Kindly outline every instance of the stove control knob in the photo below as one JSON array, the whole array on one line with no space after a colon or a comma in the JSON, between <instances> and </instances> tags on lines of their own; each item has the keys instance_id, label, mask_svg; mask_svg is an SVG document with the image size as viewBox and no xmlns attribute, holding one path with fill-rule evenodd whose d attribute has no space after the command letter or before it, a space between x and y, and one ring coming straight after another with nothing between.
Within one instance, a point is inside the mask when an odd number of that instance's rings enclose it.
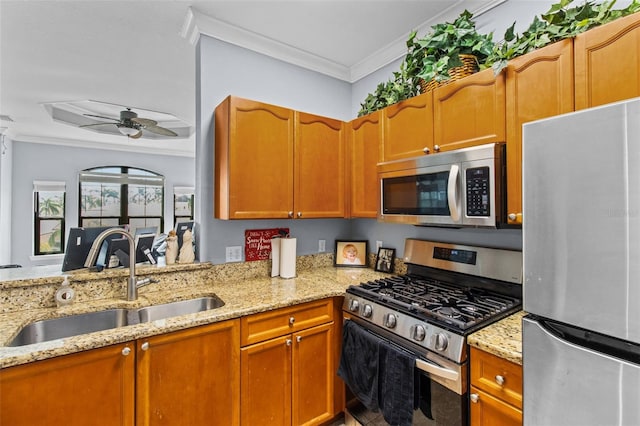
<instances>
[{"instance_id":1,"label":"stove control knob","mask_svg":"<svg viewBox=\"0 0 640 426\"><path fill-rule=\"evenodd\" d=\"M351 299L350 303L349 304L349 310L352 312L358 312L359 308L359 301L355 299Z\"/></svg>"},{"instance_id":2,"label":"stove control knob","mask_svg":"<svg viewBox=\"0 0 640 426\"><path fill-rule=\"evenodd\" d=\"M372 306L368 304L365 304L363 308L363 316L368 318L372 316L373 311L372 310Z\"/></svg>"},{"instance_id":3,"label":"stove control knob","mask_svg":"<svg viewBox=\"0 0 640 426\"><path fill-rule=\"evenodd\" d=\"M384 325L388 328L395 328L397 321L396 317L395 315L390 313L385 316Z\"/></svg>"},{"instance_id":4,"label":"stove control knob","mask_svg":"<svg viewBox=\"0 0 640 426\"><path fill-rule=\"evenodd\" d=\"M443 351L447 348L448 344L448 339L446 335L442 333L437 333L435 336L435 349L439 351Z\"/></svg>"},{"instance_id":5,"label":"stove control knob","mask_svg":"<svg viewBox=\"0 0 640 426\"><path fill-rule=\"evenodd\" d=\"M422 341L425 339L426 333L424 326L420 325L416 325L413 327L412 334L412 338L417 341Z\"/></svg>"}]
</instances>

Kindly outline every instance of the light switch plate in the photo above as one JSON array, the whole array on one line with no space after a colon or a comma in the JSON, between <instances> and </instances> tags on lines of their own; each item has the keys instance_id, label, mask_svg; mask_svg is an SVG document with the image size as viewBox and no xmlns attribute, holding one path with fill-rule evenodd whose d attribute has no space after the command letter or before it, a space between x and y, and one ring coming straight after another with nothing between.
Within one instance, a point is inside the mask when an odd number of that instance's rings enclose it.
<instances>
[{"instance_id":1,"label":"light switch plate","mask_svg":"<svg viewBox=\"0 0 640 426\"><path fill-rule=\"evenodd\" d=\"M376 254L378 250L382 247L383 243L382 241L378 240L376 242Z\"/></svg>"},{"instance_id":2,"label":"light switch plate","mask_svg":"<svg viewBox=\"0 0 640 426\"><path fill-rule=\"evenodd\" d=\"M242 247L240 246L228 246L230 247L226 247L226 262L238 262L242 261Z\"/></svg>"},{"instance_id":3,"label":"light switch plate","mask_svg":"<svg viewBox=\"0 0 640 426\"><path fill-rule=\"evenodd\" d=\"M326 240L322 239L320 240L319 241L318 252L322 253L326 251Z\"/></svg>"}]
</instances>

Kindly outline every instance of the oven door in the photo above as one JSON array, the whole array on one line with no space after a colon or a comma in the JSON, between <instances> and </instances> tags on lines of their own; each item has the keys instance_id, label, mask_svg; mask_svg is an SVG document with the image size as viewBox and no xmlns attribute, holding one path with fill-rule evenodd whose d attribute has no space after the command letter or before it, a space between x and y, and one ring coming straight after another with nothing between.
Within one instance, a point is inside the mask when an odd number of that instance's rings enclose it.
<instances>
[{"instance_id":1,"label":"oven door","mask_svg":"<svg viewBox=\"0 0 640 426\"><path fill-rule=\"evenodd\" d=\"M461 365L455 363L425 349L397 337L381 328L352 316L345 312L345 320L354 323L364 332L369 333L384 344L390 344L415 357L415 376L413 401L415 408L412 425L422 425L459 426L468 424L468 366L466 362ZM351 401L348 405L348 412L363 424L362 419L367 418L368 423L372 417L378 416L383 420L383 413L374 413L367 409L360 403ZM347 389L352 390L346 378ZM357 391L352 394L357 399ZM348 356L343 351L342 357ZM345 361L341 358L341 364Z\"/></svg>"}]
</instances>

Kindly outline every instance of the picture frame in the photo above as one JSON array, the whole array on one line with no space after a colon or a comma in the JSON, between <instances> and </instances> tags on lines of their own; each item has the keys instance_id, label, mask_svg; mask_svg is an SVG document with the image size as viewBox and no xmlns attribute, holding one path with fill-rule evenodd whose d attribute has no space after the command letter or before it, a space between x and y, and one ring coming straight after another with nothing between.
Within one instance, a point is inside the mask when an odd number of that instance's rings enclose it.
<instances>
[{"instance_id":1,"label":"picture frame","mask_svg":"<svg viewBox=\"0 0 640 426\"><path fill-rule=\"evenodd\" d=\"M336 240L335 243L334 262L334 266L339 267L360 267L364 268L367 267L368 245L368 240Z\"/></svg>"},{"instance_id":2,"label":"picture frame","mask_svg":"<svg viewBox=\"0 0 640 426\"><path fill-rule=\"evenodd\" d=\"M374 266L375 271L390 273L392 273L394 269L395 249L389 248L380 247L377 254L376 258L375 267Z\"/></svg>"}]
</instances>

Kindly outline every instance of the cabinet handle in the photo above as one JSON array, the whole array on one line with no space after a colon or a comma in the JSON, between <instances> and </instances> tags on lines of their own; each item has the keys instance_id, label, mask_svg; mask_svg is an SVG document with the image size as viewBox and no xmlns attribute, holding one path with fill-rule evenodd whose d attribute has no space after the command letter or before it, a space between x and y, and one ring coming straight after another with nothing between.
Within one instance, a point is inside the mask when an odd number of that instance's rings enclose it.
<instances>
[{"instance_id":1,"label":"cabinet handle","mask_svg":"<svg viewBox=\"0 0 640 426\"><path fill-rule=\"evenodd\" d=\"M434 150L435 152L439 152L440 150L440 146L438 145L434 145Z\"/></svg>"},{"instance_id":2,"label":"cabinet handle","mask_svg":"<svg viewBox=\"0 0 640 426\"><path fill-rule=\"evenodd\" d=\"M517 223L522 223L522 213L509 213L508 216L509 221Z\"/></svg>"},{"instance_id":3,"label":"cabinet handle","mask_svg":"<svg viewBox=\"0 0 640 426\"><path fill-rule=\"evenodd\" d=\"M293 211L289 211L288 213L288 217L291 218L293 218Z\"/></svg>"},{"instance_id":4,"label":"cabinet handle","mask_svg":"<svg viewBox=\"0 0 640 426\"><path fill-rule=\"evenodd\" d=\"M473 403L478 403L479 399L479 395L474 393L470 394L470 401Z\"/></svg>"},{"instance_id":5,"label":"cabinet handle","mask_svg":"<svg viewBox=\"0 0 640 426\"><path fill-rule=\"evenodd\" d=\"M302 218L302 212L299 211L297 214L298 219L299 218Z\"/></svg>"},{"instance_id":6,"label":"cabinet handle","mask_svg":"<svg viewBox=\"0 0 640 426\"><path fill-rule=\"evenodd\" d=\"M149 342L144 342L141 346L141 350L146 351L150 348Z\"/></svg>"},{"instance_id":7,"label":"cabinet handle","mask_svg":"<svg viewBox=\"0 0 640 426\"><path fill-rule=\"evenodd\" d=\"M292 341L291 339L287 339L286 342L286 346L290 346L292 345Z\"/></svg>"},{"instance_id":8,"label":"cabinet handle","mask_svg":"<svg viewBox=\"0 0 640 426\"><path fill-rule=\"evenodd\" d=\"M297 336L296 339L297 342L300 343L302 339L302 338L301 336Z\"/></svg>"},{"instance_id":9,"label":"cabinet handle","mask_svg":"<svg viewBox=\"0 0 640 426\"><path fill-rule=\"evenodd\" d=\"M131 348L127 347L124 347L122 350L122 355L124 356L128 356L131 352Z\"/></svg>"},{"instance_id":10,"label":"cabinet handle","mask_svg":"<svg viewBox=\"0 0 640 426\"><path fill-rule=\"evenodd\" d=\"M501 375L496 375L495 377L495 381L498 385L502 386L504 384L505 380L503 376Z\"/></svg>"},{"instance_id":11,"label":"cabinet handle","mask_svg":"<svg viewBox=\"0 0 640 426\"><path fill-rule=\"evenodd\" d=\"M423 150L424 154L428 154L430 153L430 149L427 147L423 148Z\"/></svg>"},{"instance_id":12,"label":"cabinet handle","mask_svg":"<svg viewBox=\"0 0 640 426\"><path fill-rule=\"evenodd\" d=\"M294 324L295 320L295 319L292 315L289 319L289 324L292 325Z\"/></svg>"}]
</instances>

